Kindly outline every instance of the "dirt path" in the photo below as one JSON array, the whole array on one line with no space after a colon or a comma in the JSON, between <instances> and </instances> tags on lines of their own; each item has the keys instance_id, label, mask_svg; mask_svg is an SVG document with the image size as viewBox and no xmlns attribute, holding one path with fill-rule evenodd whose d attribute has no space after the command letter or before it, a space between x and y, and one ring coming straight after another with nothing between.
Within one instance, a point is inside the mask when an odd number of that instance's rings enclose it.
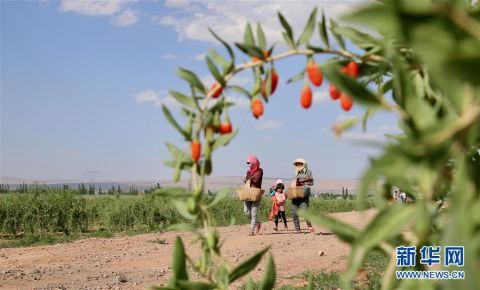
<instances>
[{"instance_id":1,"label":"dirt path","mask_svg":"<svg viewBox=\"0 0 480 290\"><path fill-rule=\"evenodd\" d=\"M92 238L64 244L22 248L0 249L0 289L144 289L152 285L165 283L170 275L170 262L174 239L178 234L184 239L187 253L192 254L198 253L198 245L191 243L192 235L185 233L169 233L147 234L130 237L100 238ZM341 242L325 229L317 227L317 233L296 235L291 232L273 231L271 223L263 223L262 235L247 238L247 226L219 227L221 237L225 242L222 250L226 259L234 266L265 246L272 245L272 250L277 268L277 285L287 284L291 285L302 283L302 279L294 277L309 270L315 272L323 271L344 270L346 265L345 257L349 254L349 246ZM354 226L361 228L375 215L374 209L364 212L352 212L332 214L333 216ZM255 279L261 279L264 260L252 274ZM155 240L164 240L165 244L154 243ZM323 251L325 255L319 255Z\"/></svg>"}]
</instances>

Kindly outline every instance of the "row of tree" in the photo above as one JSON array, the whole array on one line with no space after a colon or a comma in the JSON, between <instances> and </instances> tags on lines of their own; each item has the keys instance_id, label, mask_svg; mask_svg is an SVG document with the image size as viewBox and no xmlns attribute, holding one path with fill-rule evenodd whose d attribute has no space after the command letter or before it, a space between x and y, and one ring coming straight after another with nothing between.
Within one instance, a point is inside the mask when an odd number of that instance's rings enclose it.
<instances>
[{"instance_id":1,"label":"row of tree","mask_svg":"<svg viewBox=\"0 0 480 290\"><path fill-rule=\"evenodd\" d=\"M112 184L112 187L107 189L100 187L96 188L95 184L88 184L80 183L76 188L72 188L69 184L57 185L52 185L40 184L36 183L32 184L23 183L18 185L0 184L0 194L13 193L13 192L22 193L39 193L51 191L74 191L80 195L137 195L141 193L150 193L156 190L161 188L160 184L158 181L156 185L151 188L144 190L140 190L134 186L130 186L127 190L122 189L120 185L114 186Z\"/></svg>"}]
</instances>

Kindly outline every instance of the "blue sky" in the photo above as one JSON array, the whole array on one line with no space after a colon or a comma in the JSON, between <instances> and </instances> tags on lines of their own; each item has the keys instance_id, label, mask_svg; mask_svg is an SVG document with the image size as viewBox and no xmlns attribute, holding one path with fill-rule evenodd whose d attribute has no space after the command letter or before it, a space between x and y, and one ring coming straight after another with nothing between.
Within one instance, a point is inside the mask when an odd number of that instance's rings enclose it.
<instances>
[{"instance_id":1,"label":"blue sky","mask_svg":"<svg viewBox=\"0 0 480 290\"><path fill-rule=\"evenodd\" d=\"M185 67L197 72L207 85L212 82L202 56L209 47L222 51L207 31L209 26L230 42L241 40L241 32L247 21L264 23L269 43L281 39L276 10L281 10L291 22L298 35L313 6L321 6L329 16L335 17L360 5L363 1L308 1L302 2L280 1L261 2L203 1L107 1L1 1L1 122L0 175L4 176L43 180L54 179L88 180L90 171L98 171L100 180L115 180L162 179L171 177L171 171L161 163L169 157L163 142L169 141L186 148L180 137L165 121L159 105L166 104L174 110L178 107L168 95L168 89L185 90L185 84L174 74L178 66ZM307 159L316 178L358 178L367 164L369 157L379 152L375 149L352 144L352 139L384 142L383 134L398 132L394 117L381 113L370 122L368 132L364 135L357 129L337 140L329 129L335 121L350 116L361 116L364 109L357 105L347 114L327 96L328 83L316 90L315 103L310 110L303 110L298 102L301 83L286 86L284 81L302 69L304 59L296 58L276 63L280 76L280 84L260 121L255 120L247 108L248 102L235 94L230 96L238 105L230 113L234 125L241 132L231 145L216 152L213 176L234 176L244 174L246 155L254 153L261 161L267 177L289 177L292 173L291 161L299 156ZM238 84L251 86L250 74L241 74L234 81ZM239 54L238 61L247 59ZM327 57L317 57L319 63Z\"/></svg>"}]
</instances>

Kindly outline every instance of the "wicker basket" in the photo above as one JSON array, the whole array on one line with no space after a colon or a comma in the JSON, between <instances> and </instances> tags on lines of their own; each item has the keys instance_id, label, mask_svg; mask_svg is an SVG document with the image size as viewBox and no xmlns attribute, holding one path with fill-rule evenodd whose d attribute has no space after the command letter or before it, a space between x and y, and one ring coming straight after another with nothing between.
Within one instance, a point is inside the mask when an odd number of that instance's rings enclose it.
<instances>
[{"instance_id":1,"label":"wicker basket","mask_svg":"<svg viewBox=\"0 0 480 290\"><path fill-rule=\"evenodd\" d=\"M242 189L237 189L236 191L238 195L240 200L245 201L251 201L256 202L260 201L265 191L266 190L263 190L258 188L254 188L250 187L250 180L247 180L247 181L244 188Z\"/></svg>"},{"instance_id":2,"label":"wicker basket","mask_svg":"<svg viewBox=\"0 0 480 290\"><path fill-rule=\"evenodd\" d=\"M287 198L292 199L301 198L305 197L304 187L290 187L287 192Z\"/></svg>"}]
</instances>

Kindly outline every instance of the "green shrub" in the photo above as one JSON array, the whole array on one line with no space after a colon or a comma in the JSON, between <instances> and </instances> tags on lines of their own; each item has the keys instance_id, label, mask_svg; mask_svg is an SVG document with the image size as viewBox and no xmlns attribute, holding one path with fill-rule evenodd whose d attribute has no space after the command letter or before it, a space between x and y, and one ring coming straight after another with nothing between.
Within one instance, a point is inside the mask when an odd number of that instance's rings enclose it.
<instances>
[{"instance_id":1,"label":"green shrub","mask_svg":"<svg viewBox=\"0 0 480 290\"><path fill-rule=\"evenodd\" d=\"M65 234L90 232L104 230L111 232L134 231L160 231L165 230L172 224L188 222L175 209L171 202L165 197L152 195L112 197L113 196L91 197L78 196L72 192L61 193L53 190L50 192L34 193L13 193L4 195L0 204L0 232L14 235L21 232L28 234L41 234L61 232ZM246 224L250 222L243 212L244 203L233 196L225 198L209 210L211 215L216 221L218 226L226 226L232 223L239 224ZM350 211L356 207L352 200L334 199L334 200L315 197L310 199L310 209L315 212L326 213ZM261 202L258 218L266 222L271 206L271 200L265 196ZM291 217L291 202L287 200L286 205L287 218ZM210 202L213 197L206 197L205 202Z\"/></svg>"}]
</instances>

